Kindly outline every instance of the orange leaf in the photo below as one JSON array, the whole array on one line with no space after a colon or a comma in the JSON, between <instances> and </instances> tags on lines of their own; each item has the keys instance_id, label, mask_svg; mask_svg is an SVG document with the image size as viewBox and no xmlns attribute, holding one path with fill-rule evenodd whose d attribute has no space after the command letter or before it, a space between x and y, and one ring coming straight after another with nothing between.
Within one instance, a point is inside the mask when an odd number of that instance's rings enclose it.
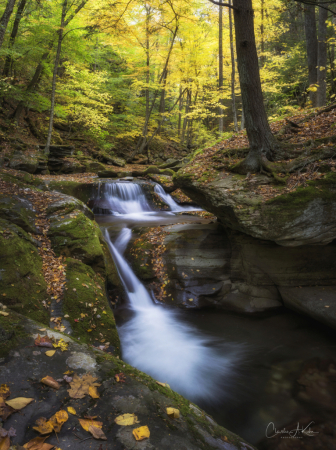
<instances>
[{"instance_id":1,"label":"orange leaf","mask_svg":"<svg viewBox=\"0 0 336 450\"><path fill-rule=\"evenodd\" d=\"M60 388L60 384L55 380L51 377L50 376L46 376L40 381L44 384L48 386L58 390Z\"/></svg>"},{"instance_id":2,"label":"orange leaf","mask_svg":"<svg viewBox=\"0 0 336 450\"><path fill-rule=\"evenodd\" d=\"M102 428L103 423L101 422L91 420L83 419L79 419L79 421L81 425L84 430L89 431L89 427L92 426L98 428Z\"/></svg>"}]
</instances>

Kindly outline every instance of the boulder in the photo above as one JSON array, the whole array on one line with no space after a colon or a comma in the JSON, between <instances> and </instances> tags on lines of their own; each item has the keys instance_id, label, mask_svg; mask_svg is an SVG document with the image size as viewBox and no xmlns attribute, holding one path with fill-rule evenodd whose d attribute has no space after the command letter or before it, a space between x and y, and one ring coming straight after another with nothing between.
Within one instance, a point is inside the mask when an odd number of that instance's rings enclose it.
<instances>
[{"instance_id":1,"label":"boulder","mask_svg":"<svg viewBox=\"0 0 336 450\"><path fill-rule=\"evenodd\" d=\"M336 238L336 173L326 173L322 178L308 182L306 187L300 187L290 193L282 194L282 186L273 186L278 191L276 197L266 201L261 193L255 193L251 192L253 186L257 187L270 183L269 178L263 175L256 175L248 179L244 176L228 173L223 176L219 175L211 181L207 181L206 178L196 180L188 173L181 171L174 175L174 183L179 187L193 200L202 207L216 215L220 219L224 226L263 240L269 240L286 247L316 244L323 245L330 243Z\"/></svg>"},{"instance_id":2,"label":"boulder","mask_svg":"<svg viewBox=\"0 0 336 450\"><path fill-rule=\"evenodd\" d=\"M48 419L60 410L75 409L77 415L67 414L67 421L56 434L52 433L46 437L46 445L75 450L91 450L95 448L132 450L136 449L149 450L159 449L164 450L254 450L255 448L238 436L218 425L208 414L168 387L157 384L154 379L114 356L98 349L81 344L81 341L47 328L44 334L55 340L63 340L68 347L64 352L58 349L53 357L47 357L45 353L48 349L34 346L35 340L40 333L41 325L18 314L11 313L7 318L0 318L0 322L4 328L2 348L6 363L1 366L0 375L0 383L10 385L12 399L23 395L34 400L20 413L15 412L4 422L5 429L15 428L17 434L12 439L12 444L20 446L39 436L35 428L37 419L43 416ZM69 369L75 376L89 378L97 383L98 398L93 399L88 395L83 394L82 398L71 398L69 384L62 382L58 390L44 384L40 381L47 376L61 380ZM106 438L105 444L98 440L94 446L91 434L83 429L78 420L93 415L93 410L102 426L102 430ZM132 425L124 426L116 423L114 419L125 414L136 415L136 420ZM135 441L133 430L147 425L150 435L142 441ZM179 410L181 416L175 420L167 415L168 406ZM117 382L115 375L122 373L122 382Z\"/></svg>"},{"instance_id":3,"label":"boulder","mask_svg":"<svg viewBox=\"0 0 336 450\"><path fill-rule=\"evenodd\" d=\"M123 172L115 170L105 170L103 171L99 171L98 173L98 177L103 178L119 178L130 177L132 176L132 172Z\"/></svg>"},{"instance_id":4,"label":"boulder","mask_svg":"<svg viewBox=\"0 0 336 450\"><path fill-rule=\"evenodd\" d=\"M99 162L95 161L83 161L83 163L85 167L85 171L89 173L97 173L100 171L104 171L105 169L105 165Z\"/></svg>"},{"instance_id":5,"label":"boulder","mask_svg":"<svg viewBox=\"0 0 336 450\"><path fill-rule=\"evenodd\" d=\"M124 167L126 164L126 160L122 158L115 156L106 155L104 159L108 162L106 163L109 164L114 165L120 167Z\"/></svg>"},{"instance_id":6,"label":"boulder","mask_svg":"<svg viewBox=\"0 0 336 450\"><path fill-rule=\"evenodd\" d=\"M285 306L305 314L336 328L335 311L332 299L336 291L336 262L334 256L334 245L320 246L305 246L288 248L266 240L262 241L234 230L223 229L219 223L197 224L190 223L163 227L165 251L163 255L164 271L167 277L164 287L166 294L163 300L167 304L189 308L198 308L210 306L246 314L257 313ZM135 240L131 245L128 255L138 276L152 287L162 284L162 280L156 278L151 251L156 254L158 250L144 235L145 242Z\"/></svg>"},{"instance_id":7,"label":"boulder","mask_svg":"<svg viewBox=\"0 0 336 450\"><path fill-rule=\"evenodd\" d=\"M35 224L36 218L36 214L33 206L31 202L27 199L21 196L13 194L0 194L0 218L7 220L12 223L17 225L24 230L31 233L39 234L39 229Z\"/></svg>"},{"instance_id":8,"label":"boulder","mask_svg":"<svg viewBox=\"0 0 336 450\"><path fill-rule=\"evenodd\" d=\"M11 159L9 164L10 168L27 172L32 174L36 172L39 165L39 161L38 156L36 153L23 152L19 151L15 151Z\"/></svg>"},{"instance_id":9,"label":"boulder","mask_svg":"<svg viewBox=\"0 0 336 450\"><path fill-rule=\"evenodd\" d=\"M61 168L59 169L59 173L67 174L76 173L84 173L86 170L85 165L82 164L78 161L74 159L64 159Z\"/></svg>"},{"instance_id":10,"label":"boulder","mask_svg":"<svg viewBox=\"0 0 336 450\"><path fill-rule=\"evenodd\" d=\"M75 151L75 147L70 145L50 145L49 154L50 157L55 158L60 158L71 157ZM44 151L45 145L41 145L40 144L39 148Z\"/></svg>"}]
</instances>

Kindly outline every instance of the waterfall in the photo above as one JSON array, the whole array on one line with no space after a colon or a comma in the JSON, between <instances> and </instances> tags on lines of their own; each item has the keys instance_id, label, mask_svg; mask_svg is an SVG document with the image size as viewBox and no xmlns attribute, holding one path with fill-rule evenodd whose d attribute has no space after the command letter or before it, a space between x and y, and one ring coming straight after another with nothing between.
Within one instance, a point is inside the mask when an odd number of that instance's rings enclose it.
<instances>
[{"instance_id":1,"label":"waterfall","mask_svg":"<svg viewBox=\"0 0 336 450\"><path fill-rule=\"evenodd\" d=\"M224 396L229 396L231 380L235 373L235 367L239 352L232 346L226 346L226 350L216 348L217 343L199 332L181 319L180 314L176 310L154 302L152 295L137 277L123 255L132 236L132 227L141 223L145 225L156 223L162 224L165 220L179 220L173 212L188 211L196 208L179 206L159 185L155 185L155 190L173 211L156 212L151 209L140 184L124 183L106 183L99 192L95 210L109 211L112 216L106 223L114 222L112 229L115 234L117 222L121 230L113 243L107 226L104 234L114 260L126 294L127 306L133 313L131 318L118 328L121 342L123 359L138 369L149 374L158 381L168 383L172 388L192 401L208 401L217 402Z\"/></svg>"},{"instance_id":2,"label":"waterfall","mask_svg":"<svg viewBox=\"0 0 336 450\"><path fill-rule=\"evenodd\" d=\"M212 346L214 342L189 325L182 322L177 312L154 303L148 291L136 276L122 254L125 248L125 242L131 238L131 229L123 229L114 244L111 241L108 231L105 231L105 237L115 262L129 302L129 306L134 313L133 317L118 329L121 342L123 360L140 370L147 373L160 382L167 382L171 388L193 401L216 402L229 395L231 380L235 373L235 364L238 358L236 348L232 347L227 349L227 356L223 356Z\"/></svg>"}]
</instances>

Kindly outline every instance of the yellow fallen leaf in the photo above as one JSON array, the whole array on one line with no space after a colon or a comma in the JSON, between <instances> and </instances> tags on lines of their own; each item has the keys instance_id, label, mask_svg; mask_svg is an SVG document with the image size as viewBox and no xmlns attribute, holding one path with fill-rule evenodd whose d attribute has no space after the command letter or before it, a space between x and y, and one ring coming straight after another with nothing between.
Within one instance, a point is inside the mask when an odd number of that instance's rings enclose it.
<instances>
[{"instance_id":1,"label":"yellow fallen leaf","mask_svg":"<svg viewBox=\"0 0 336 450\"><path fill-rule=\"evenodd\" d=\"M3 438L0 438L0 450L7 450L9 449L11 444L10 443L10 438L11 437L7 436Z\"/></svg>"},{"instance_id":2,"label":"yellow fallen leaf","mask_svg":"<svg viewBox=\"0 0 336 450\"><path fill-rule=\"evenodd\" d=\"M89 427L92 426L98 428L102 428L103 424L102 422L92 420L88 419L78 419L81 425L84 430L89 431Z\"/></svg>"},{"instance_id":3,"label":"yellow fallen leaf","mask_svg":"<svg viewBox=\"0 0 336 450\"><path fill-rule=\"evenodd\" d=\"M164 387L170 388L169 384L160 382L158 381L156 381L157 384Z\"/></svg>"},{"instance_id":4,"label":"yellow fallen leaf","mask_svg":"<svg viewBox=\"0 0 336 450\"><path fill-rule=\"evenodd\" d=\"M6 384L2 384L0 387L0 398L1 396L4 400L5 399L10 396L10 389L8 385Z\"/></svg>"},{"instance_id":5,"label":"yellow fallen leaf","mask_svg":"<svg viewBox=\"0 0 336 450\"><path fill-rule=\"evenodd\" d=\"M107 312L105 311L103 311L103 314L107 314Z\"/></svg>"},{"instance_id":6,"label":"yellow fallen leaf","mask_svg":"<svg viewBox=\"0 0 336 450\"><path fill-rule=\"evenodd\" d=\"M6 401L5 403L9 406L16 410L20 410L27 406L27 405L33 401L34 401L34 398L29 398L19 397Z\"/></svg>"},{"instance_id":7,"label":"yellow fallen leaf","mask_svg":"<svg viewBox=\"0 0 336 450\"><path fill-rule=\"evenodd\" d=\"M9 313L2 311L0 311L0 314L4 316L8 316L9 314Z\"/></svg>"},{"instance_id":8,"label":"yellow fallen leaf","mask_svg":"<svg viewBox=\"0 0 336 450\"><path fill-rule=\"evenodd\" d=\"M119 424L117 425L125 426L132 425L136 423L139 423L137 416L134 415L136 414L124 414L119 416L115 419L115 423Z\"/></svg>"},{"instance_id":9,"label":"yellow fallen leaf","mask_svg":"<svg viewBox=\"0 0 336 450\"><path fill-rule=\"evenodd\" d=\"M40 418L36 420L36 425L38 425L32 428L37 431L42 435L44 435L52 433L54 429L52 423L49 422L51 421L47 421L47 419L43 417Z\"/></svg>"},{"instance_id":10,"label":"yellow fallen leaf","mask_svg":"<svg viewBox=\"0 0 336 450\"><path fill-rule=\"evenodd\" d=\"M176 419L180 417L180 413L179 410L171 407L167 407L169 408L166 408L167 415L171 418L172 418Z\"/></svg>"},{"instance_id":11,"label":"yellow fallen leaf","mask_svg":"<svg viewBox=\"0 0 336 450\"><path fill-rule=\"evenodd\" d=\"M89 395L93 398L98 398L100 397L97 390L97 387L94 386L90 386L89 389Z\"/></svg>"},{"instance_id":12,"label":"yellow fallen leaf","mask_svg":"<svg viewBox=\"0 0 336 450\"><path fill-rule=\"evenodd\" d=\"M68 412L73 415L76 415L77 414L75 409L72 407L67 407Z\"/></svg>"},{"instance_id":13,"label":"yellow fallen leaf","mask_svg":"<svg viewBox=\"0 0 336 450\"><path fill-rule=\"evenodd\" d=\"M56 433L60 433L62 425L68 420L68 415L66 411L65 410L61 410L57 412L56 411L55 415L51 417L50 422L52 424L53 428Z\"/></svg>"},{"instance_id":14,"label":"yellow fallen leaf","mask_svg":"<svg viewBox=\"0 0 336 450\"><path fill-rule=\"evenodd\" d=\"M143 426L133 430L133 434L135 438L137 441L145 439L150 437L150 432L148 427L147 426Z\"/></svg>"},{"instance_id":15,"label":"yellow fallen leaf","mask_svg":"<svg viewBox=\"0 0 336 450\"><path fill-rule=\"evenodd\" d=\"M92 329L88 329L87 332L92 332Z\"/></svg>"},{"instance_id":16,"label":"yellow fallen leaf","mask_svg":"<svg viewBox=\"0 0 336 450\"><path fill-rule=\"evenodd\" d=\"M52 357L56 352L56 350L50 350L45 353L47 355L45 356Z\"/></svg>"},{"instance_id":17,"label":"yellow fallen leaf","mask_svg":"<svg viewBox=\"0 0 336 450\"><path fill-rule=\"evenodd\" d=\"M53 446L55 445L43 443L49 437L47 436L44 437L38 437L34 438L27 443L23 446L25 449L34 450L49 450L55 447Z\"/></svg>"}]
</instances>

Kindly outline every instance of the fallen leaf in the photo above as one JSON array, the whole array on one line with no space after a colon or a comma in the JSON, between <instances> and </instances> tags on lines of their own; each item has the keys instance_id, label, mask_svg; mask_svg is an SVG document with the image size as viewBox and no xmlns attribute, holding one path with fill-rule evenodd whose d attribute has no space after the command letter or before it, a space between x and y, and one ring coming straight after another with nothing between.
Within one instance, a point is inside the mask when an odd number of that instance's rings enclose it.
<instances>
[{"instance_id":1,"label":"fallen leaf","mask_svg":"<svg viewBox=\"0 0 336 450\"><path fill-rule=\"evenodd\" d=\"M8 398L10 395L10 389L8 385L6 384L2 384L0 387L0 397L2 397L4 399Z\"/></svg>"},{"instance_id":2,"label":"fallen leaf","mask_svg":"<svg viewBox=\"0 0 336 450\"><path fill-rule=\"evenodd\" d=\"M39 331L44 332L46 331L46 328L41 328L43 329L39 329Z\"/></svg>"},{"instance_id":3,"label":"fallen leaf","mask_svg":"<svg viewBox=\"0 0 336 450\"><path fill-rule=\"evenodd\" d=\"M11 437L7 436L3 438L1 438L0 443L0 450L7 450L9 449L11 444L10 442L10 438Z\"/></svg>"},{"instance_id":4,"label":"fallen leaf","mask_svg":"<svg viewBox=\"0 0 336 450\"><path fill-rule=\"evenodd\" d=\"M45 355L49 357L52 357L56 352L56 350L50 350L46 352Z\"/></svg>"},{"instance_id":5,"label":"fallen leaf","mask_svg":"<svg viewBox=\"0 0 336 450\"><path fill-rule=\"evenodd\" d=\"M85 395L90 395L89 390L90 386L93 387L98 387L102 384L96 382L97 378L93 377L89 374L84 374L81 379L78 375L74 374L73 380L70 384L71 389L69 390L68 391L70 397L73 398L84 398Z\"/></svg>"},{"instance_id":6,"label":"fallen leaf","mask_svg":"<svg viewBox=\"0 0 336 450\"><path fill-rule=\"evenodd\" d=\"M73 415L76 415L77 414L75 409L72 407L67 407L68 412Z\"/></svg>"},{"instance_id":7,"label":"fallen leaf","mask_svg":"<svg viewBox=\"0 0 336 450\"><path fill-rule=\"evenodd\" d=\"M139 423L138 418L135 414L124 414L119 416L114 420L118 425L125 426L132 425L136 423Z\"/></svg>"},{"instance_id":8,"label":"fallen leaf","mask_svg":"<svg viewBox=\"0 0 336 450\"><path fill-rule=\"evenodd\" d=\"M98 398L100 397L97 390L97 387L94 386L90 386L89 389L89 395L93 398Z\"/></svg>"},{"instance_id":9,"label":"fallen leaf","mask_svg":"<svg viewBox=\"0 0 336 450\"><path fill-rule=\"evenodd\" d=\"M62 351L63 352L67 350L68 350L68 343L63 340L65 339L61 339L52 345L54 346L52 347L56 348L60 348Z\"/></svg>"},{"instance_id":10,"label":"fallen leaf","mask_svg":"<svg viewBox=\"0 0 336 450\"><path fill-rule=\"evenodd\" d=\"M33 401L34 401L34 398L30 398L18 397L13 399L12 399L5 402L6 404L16 410L20 410L24 408Z\"/></svg>"},{"instance_id":11,"label":"fallen leaf","mask_svg":"<svg viewBox=\"0 0 336 450\"><path fill-rule=\"evenodd\" d=\"M133 430L133 434L135 438L137 441L145 439L150 437L150 432L148 427L147 426L143 426Z\"/></svg>"},{"instance_id":12,"label":"fallen leaf","mask_svg":"<svg viewBox=\"0 0 336 450\"><path fill-rule=\"evenodd\" d=\"M169 384L165 383L162 383L158 381L156 381L157 384L164 387L170 388Z\"/></svg>"},{"instance_id":13,"label":"fallen leaf","mask_svg":"<svg viewBox=\"0 0 336 450\"><path fill-rule=\"evenodd\" d=\"M23 446L25 449L34 450L50 450L55 447L54 446L54 445L44 443L44 441L50 436L46 436L44 437L37 437L31 440Z\"/></svg>"},{"instance_id":14,"label":"fallen leaf","mask_svg":"<svg viewBox=\"0 0 336 450\"><path fill-rule=\"evenodd\" d=\"M104 433L101 428L96 427L92 425L90 425L88 429L88 431L92 434L95 439L98 439L107 440L107 439Z\"/></svg>"},{"instance_id":15,"label":"fallen leaf","mask_svg":"<svg viewBox=\"0 0 336 450\"><path fill-rule=\"evenodd\" d=\"M48 386L58 390L60 388L60 384L55 380L51 377L50 376L46 376L40 381L44 384Z\"/></svg>"},{"instance_id":16,"label":"fallen leaf","mask_svg":"<svg viewBox=\"0 0 336 450\"><path fill-rule=\"evenodd\" d=\"M2 311L0 311L0 314L4 316L8 316L9 314L9 313Z\"/></svg>"},{"instance_id":17,"label":"fallen leaf","mask_svg":"<svg viewBox=\"0 0 336 450\"><path fill-rule=\"evenodd\" d=\"M89 431L89 427L92 426L98 428L102 428L103 423L102 422L96 421L89 419L79 419L79 421L81 425L84 430Z\"/></svg>"},{"instance_id":18,"label":"fallen leaf","mask_svg":"<svg viewBox=\"0 0 336 450\"><path fill-rule=\"evenodd\" d=\"M56 412L54 416L51 417L49 422L52 424L53 428L56 433L60 433L62 425L68 420L68 415L66 411L65 410L61 410L57 412Z\"/></svg>"},{"instance_id":19,"label":"fallen leaf","mask_svg":"<svg viewBox=\"0 0 336 450\"><path fill-rule=\"evenodd\" d=\"M37 338L35 341L35 345L37 346L44 347L53 348L52 341L47 335L42 337L39 334Z\"/></svg>"},{"instance_id":20,"label":"fallen leaf","mask_svg":"<svg viewBox=\"0 0 336 450\"><path fill-rule=\"evenodd\" d=\"M42 417L36 420L36 425L38 425L32 428L37 431L42 435L44 435L52 433L54 429L52 423L51 423L44 417Z\"/></svg>"},{"instance_id":21,"label":"fallen leaf","mask_svg":"<svg viewBox=\"0 0 336 450\"><path fill-rule=\"evenodd\" d=\"M172 418L176 419L180 417L180 413L179 410L171 407L169 407L166 409L167 415L171 418Z\"/></svg>"},{"instance_id":22,"label":"fallen leaf","mask_svg":"<svg viewBox=\"0 0 336 450\"><path fill-rule=\"evenodd\" d=\"M0 397L0 417L2 420L6 420L15 410L9 406L5 404L4 398Z\"/></svg>"}]
</instances>

